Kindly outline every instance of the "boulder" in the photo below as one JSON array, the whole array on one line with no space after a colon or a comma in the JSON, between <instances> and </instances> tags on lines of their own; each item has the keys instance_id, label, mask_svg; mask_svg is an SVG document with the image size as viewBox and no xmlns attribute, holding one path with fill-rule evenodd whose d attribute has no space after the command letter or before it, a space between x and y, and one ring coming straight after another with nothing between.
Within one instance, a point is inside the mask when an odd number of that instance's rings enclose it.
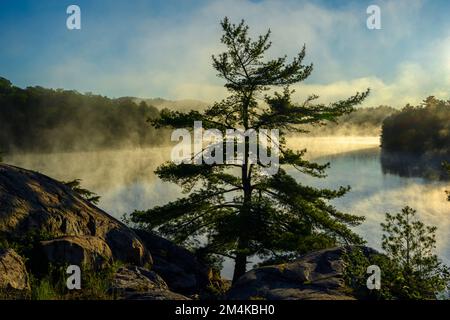
<instances>
[{"instance_id":1,"label":"boulder","mask_svg":"<svg viewBox=\"0 0 450 320\"><path fill-rule=\"evenodd\" d=\"M115 259L140 266L150 266L152 262L151 256L139 238L134 232L123 224L81 197L75 192L65 185L44 175L31 171L0 163L0 235L9 239L18 239L32 235L41 234L45 235L45 239L54 239L69 236L89 236L101 238L107 243Z\"/></svg>"},{"instance_id":2,"label":"boulder","mask_svg":"<svg viewBox=\"0 0 450 320\"><path fill-rule=\"evenodd\" d=\"M113 261L113 256L111 250L106 242L100 238L91 236L68 236L48 241L41 241L41 248L47 261L53 264L68 264L81 266L86 265L95 269L99 269L109 264Z\"/></svg>"},{"instance_id":3,"label":"boulder","mask_svg":"<svg viewBox=\"0 0 450 320\"><path fill-rule=\"evenodd\" d=\"M120 267L114 276L110 290L110 292L119 298L129 300L187 300L188 298L170 291L163 279L154 272L146 269L134 266Z\"/></svg>"},{"instance_id":4,"label":"boulder","mask_svg":"<svg viewBox=\"0 0 450 320\"><path fill-rule=\"evenodd\" d=\"M209 268L200 262L194 254L188 250L179 246L168 240L149 232L142 230L135 230L136 234L141 238L148 250L152 253L153 261L153 265L152 269L162 277L172 291L179 292L185 294L191 294L196 293L207 287L210 283L209 278Z\"/></svg>"},{"instance_id":5,"label":"boulder","mask_svg":"<svg viewBox=\"0 0 450 320\"><path fill-rule=\"evenodd\" d=\"M29 277L24 262L20 256L12 249L0 249L0 290L30 290Z\"/></svg>"},{"instance_id":6,"label":"boulder","mask_svg":"<svg viewBox=\"0 0 450 320\"><path fill-rule=\"evenodd\" d=\"M143 292L154 289L160 289L167 290L168 286L161 277L154 272L140 267L132 266L128 266L126 267L122 267L118 269L113 278L111 289L114 292Z\"/></svg>"},{"instance_id":7,"label":"boulder","mask_svg":"<svg viewBox=\"0 0 450 320\"><path fill-rule=\"evenodd\" d=\"M231 289L228 293L228 298L233 300L250 299L285 300L354 300L355 298L347 292L349 291L344 282L343 274L345 265L343 258L344 248L334 248L311 253L299 258L295 262L271 266L267 266L254 269L246 273L234 283Z\"/></svg>"}]
</instances>

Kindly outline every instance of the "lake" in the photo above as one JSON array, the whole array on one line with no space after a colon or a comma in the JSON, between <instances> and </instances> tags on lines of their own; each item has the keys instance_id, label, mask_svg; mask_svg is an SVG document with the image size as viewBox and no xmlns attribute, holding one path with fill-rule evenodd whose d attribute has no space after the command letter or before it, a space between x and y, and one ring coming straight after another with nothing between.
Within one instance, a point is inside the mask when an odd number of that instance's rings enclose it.
<instances>
[{"instance_id":1,"label":"lake","mask_svg":"<svg viewBox=\"0 0 450 320\"><path fill-rule=\"evenodd\" d=\"M414 177L401 177L394 174L383 173L380 158L379 137L322 137L318 138L290 138L288 144L299 149L308 148L307 158L322 163L331 162L327 179L318 179L305 176L293 170L287 170L303 183L319 187L334 188L350 185L352 189L345 197L333 201L334 205L342 211L365 216L367 221L354 229L366 239L369 246L380 249L381 235L380 222L384 221L384 213L389 212L399 212L406 204L417 210L418 217L427 224L437 226L437 249L439 255L445 263L450 264L450 203L446 201L445 189L450 189L449 182L435 181ZM177 185L160 181L153 172L159 164L169 159L171 147L157 147L142 149L132 149L113 151L20 155L4 156L6 163L38 171L56 179L64 181L82 178L82 186L101 196L99 207L117 218L136 209L147 209L157 205L162 205L181 196L181 190ZM224 277L231 279L233 264L227 260L222 271Z\"/></svg>"}]
</instances>

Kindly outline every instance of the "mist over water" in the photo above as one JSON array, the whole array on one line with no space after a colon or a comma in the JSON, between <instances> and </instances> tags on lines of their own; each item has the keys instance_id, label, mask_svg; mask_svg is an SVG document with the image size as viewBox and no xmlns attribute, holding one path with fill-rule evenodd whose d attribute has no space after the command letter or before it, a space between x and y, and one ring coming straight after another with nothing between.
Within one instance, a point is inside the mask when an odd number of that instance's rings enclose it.
<instances>
[{"instance_id":1,"label":"mist over water","mask_svg":"<svg viewBox=\"0 0 450 320\"><path fill-rule=\"evenodd\" d=\"M303 175L292 169L287 170L302 183L320 187L336 188L349 185L353 188L345 197L332 201L337 208L343 211L367 217L366 221L355 230L367 240L369 246L380 249L381 233L380 222L384 221L385 212L399 212L406 204L417 210L418 217L427 224L437 226L437 248L439 255L445 263L450 264L450 203L446 201L445 189L450 189L449 182L432 181L421 178L400 177L392 174L383 174L380 159L379 137L319 137L315 138L288 138L288 146L298 149L308 149L307 158L322 163L331 162L327 179L318 179ZM117 218L134 210L147 209L157 205L162 205L181 196L181 190L176 184L161 182L153 172L159 164L170 159L171 147L156 147L152 148L94 152L21 155L10 155L4 159L6 163L38 171L51 177L63 181L82 179L82 186L101 196L99 207ZM233 264L227 260L222 271L223 276L231 279Z\"/></svg>"},{"instance_id":2,"label":"mist over water","mask_svg":"<svg viewBox=\"0 0 450 320\"><path fill-rule=\"evenodd\" d=\"M380 158L380 148L376 146L366 147L362 149L313 157L316 162L323 163L329 162L331 166L327 171L328 176L324 179L317 179L306 176L293 170L288 170L291 174L303 183L319 187L336 188L340 186L351 186L351 190L344 197L331 201L341 211L363 216L367 219L359 226L354 229L363 236L369 246L381 250L381 237L382 233L380 223L384 221L386 212L394 213L399 212L404 206L409 206L417 210L417 215L425 224L437 226L437 248L439 255L445 263L450 264L450 205L444 191L450 189L450 183L441 181L433 181L422 178L412 177L402 177L392 174L383 174Z\"/></svg>"},{"instance_id":3,"label":"mist over water","mask_svg":"<svg viewBox=\"0 0 450 320\"><path fill-rule=\"evenodd\" d=\"M340 186L351 186L351 190L344 197L331 201L339 210L366 217L365 221L354 229L367 240L367 245L381 251L381 240L382 232L380 223L384 221L386 212L394 213L400 212L403 207L409 206L417 210L417 215L425 224L437 226L437 247L438 255L446 264L450 264L450 204L446 198L445 190L450 189L450 182L435 181L414 177L403 177L393 174L384 174L380 159L379 137L320 137L318 138L298 138L288 141L289 147L308 148L307 158L323 164L329 162L330 166L325 179L316 179L302 174L293 169L287 171L302 183L318 187L331 188L336 188Z\"/></svg>"},{"instance_id":4,"label":"mist over water","mask_svg":"<svg viewBox=\"0 0 450 320\"><path fill-rule=\"evenodd\" d=\"M119 218L124 214L140 209L147 209L157 205L162 205L171 200L175 199L181 195L181 189L176 184L163 182L157 178L154 172L159 165L170 159L171 146L163 147L125 149L112 151L82 152L18 155L5 157L5 162L14 165L39 172L61 181L70 181L76 179L81 179L81 186L101 196L98 206L113 216Z\"/></svg>"}]
</instances>

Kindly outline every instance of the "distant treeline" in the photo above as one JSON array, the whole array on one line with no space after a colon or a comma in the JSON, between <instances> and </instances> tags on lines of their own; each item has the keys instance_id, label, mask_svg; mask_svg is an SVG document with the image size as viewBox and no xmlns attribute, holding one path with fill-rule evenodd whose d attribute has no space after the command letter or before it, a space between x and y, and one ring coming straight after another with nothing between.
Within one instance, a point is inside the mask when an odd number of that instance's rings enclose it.
<instances>
[{"instance_id":1,"label":"distant treeline","mask_svg":"<svg viewBox=\"0 0 450 320\"><path fill-rule=\"evenodd\" d=\"M76 91L57 89L47 89L37 86L24 89L13 86L9 80L0 77L0 151L7 152L17 151L26 152L81 151L108 148L119 148L133 146L145 146L159 144L167 141L166 137L147 123L147 119L159 117L159 112L155 107L147 105L144 101L138 104L130 98L112 99L98 95L88 94L82 94Z\"/></svg>"},{"instance_id":2,"label":"distant treeline","mask_svg":"<svg viewBox=\"0 0 450 320\"><path fill-rule=\"evenodd\" d=\"M338 135L349 136L347 135L368 136L378 136L380 133L382 124L385 119L397 111L395 109L388 106L377 106L379 107L360 108L351 113L342 116L335 122L329 123L325 126L317 127L309 127L305 128L309 131L309 135L315 136Z\"/></svg>"},{"instance_id":3,"label":"distant treeline","mask_svg":"<svg viewBox=\"0 0 450 320\"><path fill-rule=\"evenodd\" d=\"M383 150L391 152L402 152L417 155L423 155L428 153L432 153L438 155L450 155L450 100L446 101L437 99L431 95L418 106L414 106L408 105L399 112L393 114L383 122L381 139Z\"/></svg>"},{"instance_id":4,"label":"distant treeline","mask_svg":"<svg viewBox=\"0 0 450 320\"><path fill-rule=\"evenodd\" d=\"M414 106L408 105L400 111L385 119L383 123L381 141L382 145L381 164L384 172L398 174L402 176L411 176L424 177L430 179L450 179L449 174L442 167L443 162L450 161L450 101L439 100L434 97L429 97L423 103L418 106Z\"/></svg>"},{"instance_id":5,"label":"distant treeline","mask_svg":"<svg viewBox=\"0 0 450 320\"><path fill-rule=\"evenodd\" d=\"M142 147L169 143L170 133L152 127L146 120L159 117L159 109L168 108L177 110L205 108L206 104L198 101L169 101L161 99L140 99L132 97L126 97L115 99L89 93L83 94L73 90L53 89L48 89L38 86L23 89L12 85L10 81L0 77L0 152L8 153L13 152L46 152L79 151L132 147ZM311 136L336 135L379 135L384 119L395 113L396 109L386 106L359 109L338 119L338 123L329 123L325 126L317 127L306 127Z\"/></svg>"}]
</instances>

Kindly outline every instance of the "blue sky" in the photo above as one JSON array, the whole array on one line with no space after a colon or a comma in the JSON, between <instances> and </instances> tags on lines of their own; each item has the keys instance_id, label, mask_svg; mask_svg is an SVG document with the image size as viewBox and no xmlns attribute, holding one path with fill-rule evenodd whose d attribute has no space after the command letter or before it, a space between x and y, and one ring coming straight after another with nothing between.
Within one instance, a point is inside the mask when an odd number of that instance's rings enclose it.
<instances>
[{"instance_id":1,"label":"blue sky","mask_svg":"<svg viewBox=\"0 0 450 320\"><path fill-rule=\"evenodd\" d=\"M269 28L273 30L271 56L285 55L293 56L304 43L307 48L306 62L313 62L315 67L312 77L303 84L295 87L298 101L312 93L320 94L324 102L347 96L370 86L372 94L365 105L389 104L398 107L408 102L417 103L431 94L448 100L450 84L450 2L445 0L329 1L276 0L272 1L220 0L176 1L70 0L1 0L0 5L0 75L9 79L18 86L40 85L45 87L74 89L84 92L88 91L114 97L123 96L160 97L172 99L196 99L211 101L221 98L226 94L221 80L216 78L211 65L210 55L221 51L219 22L225 15L235 22L245 18L255 36ZM81 7L82 30L70 31L66 28L66 9L72 3ZM366 7L371 4L378 4L381 10L382 30L367 30L366 25Z\"/></svg>"}]
</instances>

